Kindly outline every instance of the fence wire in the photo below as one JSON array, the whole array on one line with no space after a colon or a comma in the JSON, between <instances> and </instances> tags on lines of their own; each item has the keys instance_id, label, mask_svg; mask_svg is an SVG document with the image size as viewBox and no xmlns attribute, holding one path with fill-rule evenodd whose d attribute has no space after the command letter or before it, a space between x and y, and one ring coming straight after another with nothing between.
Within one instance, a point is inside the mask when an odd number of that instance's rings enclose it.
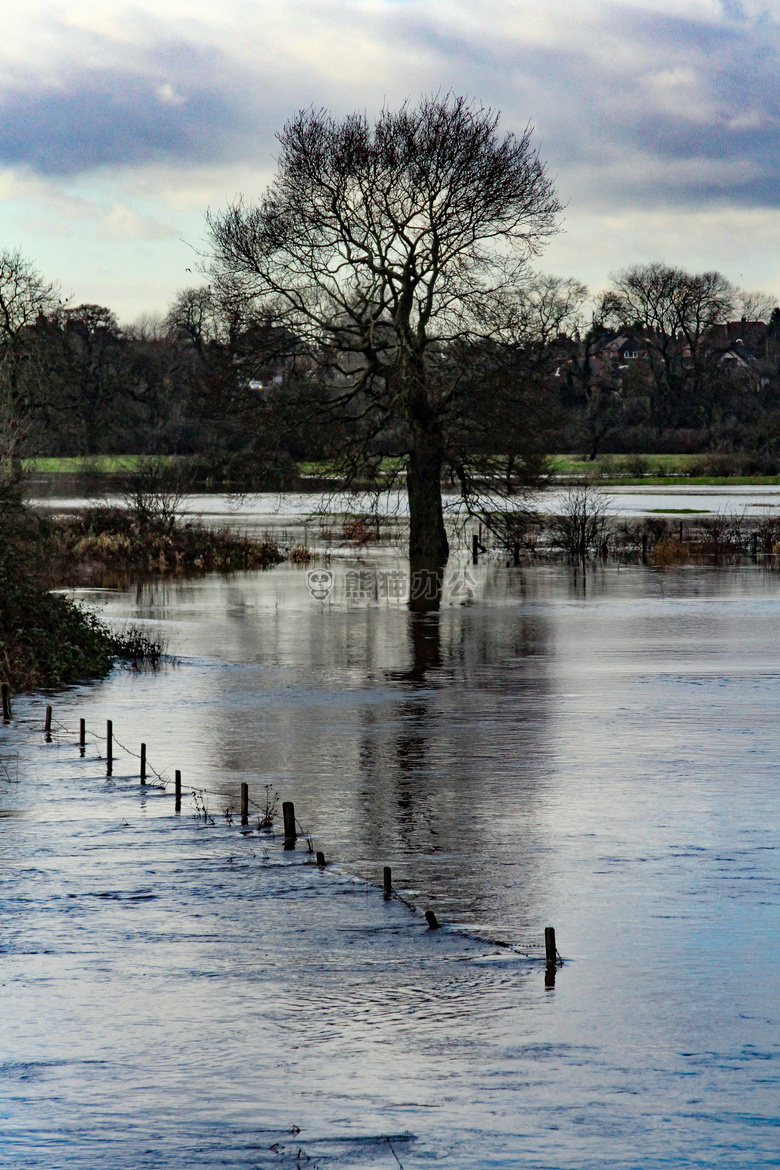
<instances>
[{"instance_id":1,"label":"fence wire","mask_svg":"<svg viewBox=\"0 0 780 1170\"><path fill-rule=\"evenodd\" d=\"M204 796L214 796L229 802L222 813L232 826L236 799L233 793L187 784L186 788L195 803L197 818L213 826L217 825L208 809ZM532 960L539 959L545 944L533 942L512 943L490 937L480 940ZM85 752L87 745L80 743L81 729L76 730L55 719L52 712L51 727L46 742L71 743L70 737L77 736L77 745ZM267 785L267 800L263 806L248 796L248 802L258 814L258 829L260 829L260 814L267 820L270 813L272 825L279 796L278 791L270 798L271 785ZM156 783L144 782L145 786L160 791L169 791L170 776L157 770L150 762L147 753L145 761L146 768L156 779ZM102 756L99 745L108 743L107 731L102 734L85 725L84 735L92 740L89 746L95 749L95 759L108 761L107 754ZM0 759L0 780L18 784L19 753L14 755L16 776L12 778L4 761ZM139 760L139 780L141 754L127 747L114 735L112 723L111 743L127 755ZM307 853L314 854L313 835L304 827L296 816L295 821L301 836L307 843ZM27 726L32 730L46 732L37 719L28 718L11 721L18 726ZM417 904L394 889L391 897L399 901L415 913L419 913ZM368 889L379 889L378 884L363 878ZM560 951L556 950L556 966L563 966L563 960ZM480 939L477 934L450 928L471 938ZM268 861L269 855L261 842L263 858Z\"/></svg>"}]
</instances>

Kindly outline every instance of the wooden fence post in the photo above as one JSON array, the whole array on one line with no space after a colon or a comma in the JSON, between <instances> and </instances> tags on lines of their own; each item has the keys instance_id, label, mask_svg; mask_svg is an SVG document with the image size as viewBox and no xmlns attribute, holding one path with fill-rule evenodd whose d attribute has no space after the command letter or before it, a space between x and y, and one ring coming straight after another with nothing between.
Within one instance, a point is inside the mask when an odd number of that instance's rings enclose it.
<instances>
[{"instance_id":1,"label":"wooden fence post","mask_svg":"<svg viewBox=\"0 0 780 1170\"><path fill-rule=\"evenodd\" d=\"M283 819L285 843L285 847L294 847L297 835L295 826L296 822L293 802L285 801L282 806Z\"/></svg>"},{"instance_id":2,"label":"wooden fence post","mask_svg":"<svg viewBox=\"0 0 780 1170\"><path fill-rule=\"evenodd\" d=\"M51 735L52 715L53 711L51 705L47 705L45 715L45 725L44 729L46 742L51 742Z\"/></svg>"},{"instance_id":3,"label":"wooden fence post","mask_svg":"<svg viewBox=\"0 0 780 1170\"><path fill-rule=\"evenodd\" d=\"M556 966L557 961L557 953L555 929L549 926L545 928L545 947L546 961L548 965Z\"/></svg>"},{"instance_id":4,"label":"wooden fence post","mask_svg":"<svg viewBox=\"0 0 780 1170\"><path fill-rule=\"evenodd\" d=\"M390 898L392 895L392 872L390 867L385 866L383 870L383 889L385 898Z\"/></svg>"},{"instance_id":5,"label":"wooden fence post","mask_svg":"<svg viewBox=\"0 0 780 1170\"><path fill-rule=\"evenodd\" d=\"M11 697L11 692L10 685L6 682L2 682L2 716L4 722L10 722L12 718Z\"/></svg>"},{"instance_id":6,"label":"wooden fence post","mask_svg":"<svg viewBox=\"0 0 780 1170\"><path fill-rule=\"evenodd\" d=\"M111 775L113 766L113 727L112 720L107 720L106 741L107 775Z\"/></svg>"},{"instance_id":7,"label":"wooden fence post","mask_svg":"<svg viewBox=\"0 0 780 1170\"><path fill-rule=\"evenodd\" d=\"M81 718L79 722L79 745L82 750L82 754L86 744L86 723L84 718Z\"/></svg>"},{"instance_id":8,"label":"wooden fence post","mask_svg":"<svg viewBox=\"0 0 780 1170\"><path fill-rule=\"evenodd\" d=\"M175 770L175 812L181 812L181 770Z\"/></svg>"},{"instance_id":9,"label":"wooden fence post","mask_svg":"<svg viewBox=\"0 0 780 1170\"><path fill-rule=\"evenodd\" d=\"M472 562L474 565L478 565L479 553L479 539L477 535L472 535Z\"/></svg>"},{"instance_id":10,"label":"wooden fence post","mask_svg":"<svg viewBox=\"0 0 780 1170\"><path fill-rule=\"evenodd\" d=\"M245 782L241 782L241 825L247 825L249 820L248 811L248 784Z\"/></svg>"},{"instance_id":11,"label":"wooden fence post","mask_svg":"<svg viewBox=\"0 0 780 1170\"><path fill-rule=\"evenodd\" d=\"M146 743L141 743L140 760L140 781L141 785L145 785L146 779Z\"/></svg>"}]
</instances>

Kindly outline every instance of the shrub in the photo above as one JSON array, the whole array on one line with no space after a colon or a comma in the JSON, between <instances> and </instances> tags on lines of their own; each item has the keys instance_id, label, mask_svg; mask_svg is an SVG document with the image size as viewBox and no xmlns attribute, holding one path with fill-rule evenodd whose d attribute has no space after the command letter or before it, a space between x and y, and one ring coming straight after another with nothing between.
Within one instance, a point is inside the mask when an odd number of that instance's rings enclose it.
<instances>
[{"instance_id":1,"label":"shrub","mask_svg":"<svg viewBox=\"0 0 780 1170\"><path fill-rule=\"evenodd\" d=\"M61 578L66 579L82 578L98 571L145 574L224 572L267 567L284 559L278 547L269 537L258 540L224 529L210 529L195 521L182 522L166 516L163 520L153 521L146 512L142 520L131 511L104 505L53 521L52 534L57 550Z\"/></svg>"},{"instance_id":2,"label":"shrub","mask_svg":"<svg viewBox=\"0 0 780 1170\"><path fill-rule=\"evenodd\" d=\"M608 498L591 484L583 483L569 488L564 498L562 514L551 518L551 533L554 547L561 548L572 560L584 560L593 552L603 552L609 539Z\"/></svg>"}]
</instances>

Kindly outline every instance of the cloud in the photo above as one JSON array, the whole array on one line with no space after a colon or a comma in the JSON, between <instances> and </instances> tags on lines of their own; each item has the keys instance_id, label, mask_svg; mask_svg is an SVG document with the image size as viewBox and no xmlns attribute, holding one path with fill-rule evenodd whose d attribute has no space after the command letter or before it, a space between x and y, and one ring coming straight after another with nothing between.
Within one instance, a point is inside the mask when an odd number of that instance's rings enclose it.
<instances>
[{"instance_id":1,"label":"cloud","mask_svg":"<svg viewBox=\"0 0 780 1170\"><path fill-rule=\"evenodd\" d=\"M556 6L531 0L353 0L100 0L30 0L6 13L0 50L0 212L6 237L29 239L33 255L45 235L55 265L54 236L61 232L64 265L80 252L68 235L81 230L106 287L124 284L119 269L137 254L145 282L152 255L175 257L182 269L164 278L165 290L182 283L191 260L183 240L202 242L202 208L221 205L240 191L257 195L273 172L276 132L296 108L322 104L341 114L451 88L502 110L504 128L522 130L529 121L568 209L568 231L549 251L560 271L567 253L593 281L599 255L613 237L625 254L610 246L604 269L630 262L628 251L708 267L739 262L752 237L741 233L739 256L726 239L740 221L774 225L780 198L780 0L565 0ZM751 284L780 272L770 230L762 232ZM696 222L719 225L720 235L692 230Z\"/></svg>"},{"instance_id":2,"label":"cloud","mask_svg":"<svg viewBox=\"0 0 780 1170\"><path fill-rule=\"evenodd\" d=\"M41 78L24 88L16 84L5 91L0 109L0 164L26 167L41 175L77 175L101 167L141 166L162 161L219 162L259 148L255 133L259 118L253 93L232 80L220 85L220 64L214 52L183 47L160 46L142 68L132 69L128 63L114 69L74 67L61 73L55 84Z\"/></svg>"},{"instance_id":3,"label":"cloud","mask_svg":"<svg viewBox=\"0 0 780 1170\"><path fill-rule=\"evenodd\" d=\"M175 234L175 228L152 217L142 215L124 204L116 204L101 220L99 229L101 236L108 239L125 240L148 240L163 239Z\"/></svg>"},{"instance_id":4,"label":"cloud","mask_svg":"<svg viewBox=\"0 0 780 1170\"><path fill-rule=\"evenodd\" d=\"M275 130L294 107L323 102L339 111L356 106L369 109L440 87L466 91L505 110L506 123L521 128L530 117L543 137L544 150L568 195L593 202L708 203L722 199L776 207L780 198L780 93L776 83L780 54L779 3L760 4L747 0L585 0L545 9L530 0L485 0L477 12L470 0L295 0L280 7L265 0L159 4L85 3L54 19L47 4L34 8L45 50L27 63L11 29L12 52L0 50L0 163L47 175L74 176L97 169L179 164L183 168L269 162Z\"/></svg>"}]
</instances>

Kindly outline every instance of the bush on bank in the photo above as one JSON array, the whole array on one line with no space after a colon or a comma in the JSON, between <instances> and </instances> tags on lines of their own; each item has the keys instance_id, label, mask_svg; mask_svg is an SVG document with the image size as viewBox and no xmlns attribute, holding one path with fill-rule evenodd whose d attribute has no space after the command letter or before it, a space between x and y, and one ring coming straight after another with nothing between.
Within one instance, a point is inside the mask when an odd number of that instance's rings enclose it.
<instances>
[{"instance_id":1,"label":"bush on bank","mask_svg":"<svg viewBox=\"0 0 780 1170\"><path fill-rule=\"evenodd\" d=\"M51 590L53 561L49 525L21 503L18 493L12 485L3 482L0 486L0 680L9 683L14 691L53 688L108 674L116 658L137 659L140 655L135 636L115 635L93 615L63 595Z\"/></svg>"},{"instance_id":2,"label":"bush on bank","mask_svg":"<svg viewBox=\"0 0 780 1170\"><path fill-rule=\"evenodd\" d=\"M143 576L164 573L196 574L201 572L264 568L283 559L276 545L269 541L257 541L228 531L214 532L194 523L181 524L173 517L140 519L129 510L97 507L76 516L54 519L41 516L23 505L17 486L0 481L0 680L9 683L14 691L48 689L107 675L117 658L135 662L158 660L162 651L161 645L138 631L114 633L98 618L54 589L107 572Z\"/></svg>"},{"instance_id":3,"label":"bush on bank","mask_svg":"<svg viewBox=\"0 0 780 1170\"><path fill-rule=\"evenodd\" d=\"M143 520L131 509L102 506L53 520L51 530L63 576L81 578L97 571L143 574L192 574L266 568L284 559L277 545L269 539L257 540L231 531L210 529L197 522L180 522L174 516L161 521L147 518Z\"/></svg>"}]
</instances>

